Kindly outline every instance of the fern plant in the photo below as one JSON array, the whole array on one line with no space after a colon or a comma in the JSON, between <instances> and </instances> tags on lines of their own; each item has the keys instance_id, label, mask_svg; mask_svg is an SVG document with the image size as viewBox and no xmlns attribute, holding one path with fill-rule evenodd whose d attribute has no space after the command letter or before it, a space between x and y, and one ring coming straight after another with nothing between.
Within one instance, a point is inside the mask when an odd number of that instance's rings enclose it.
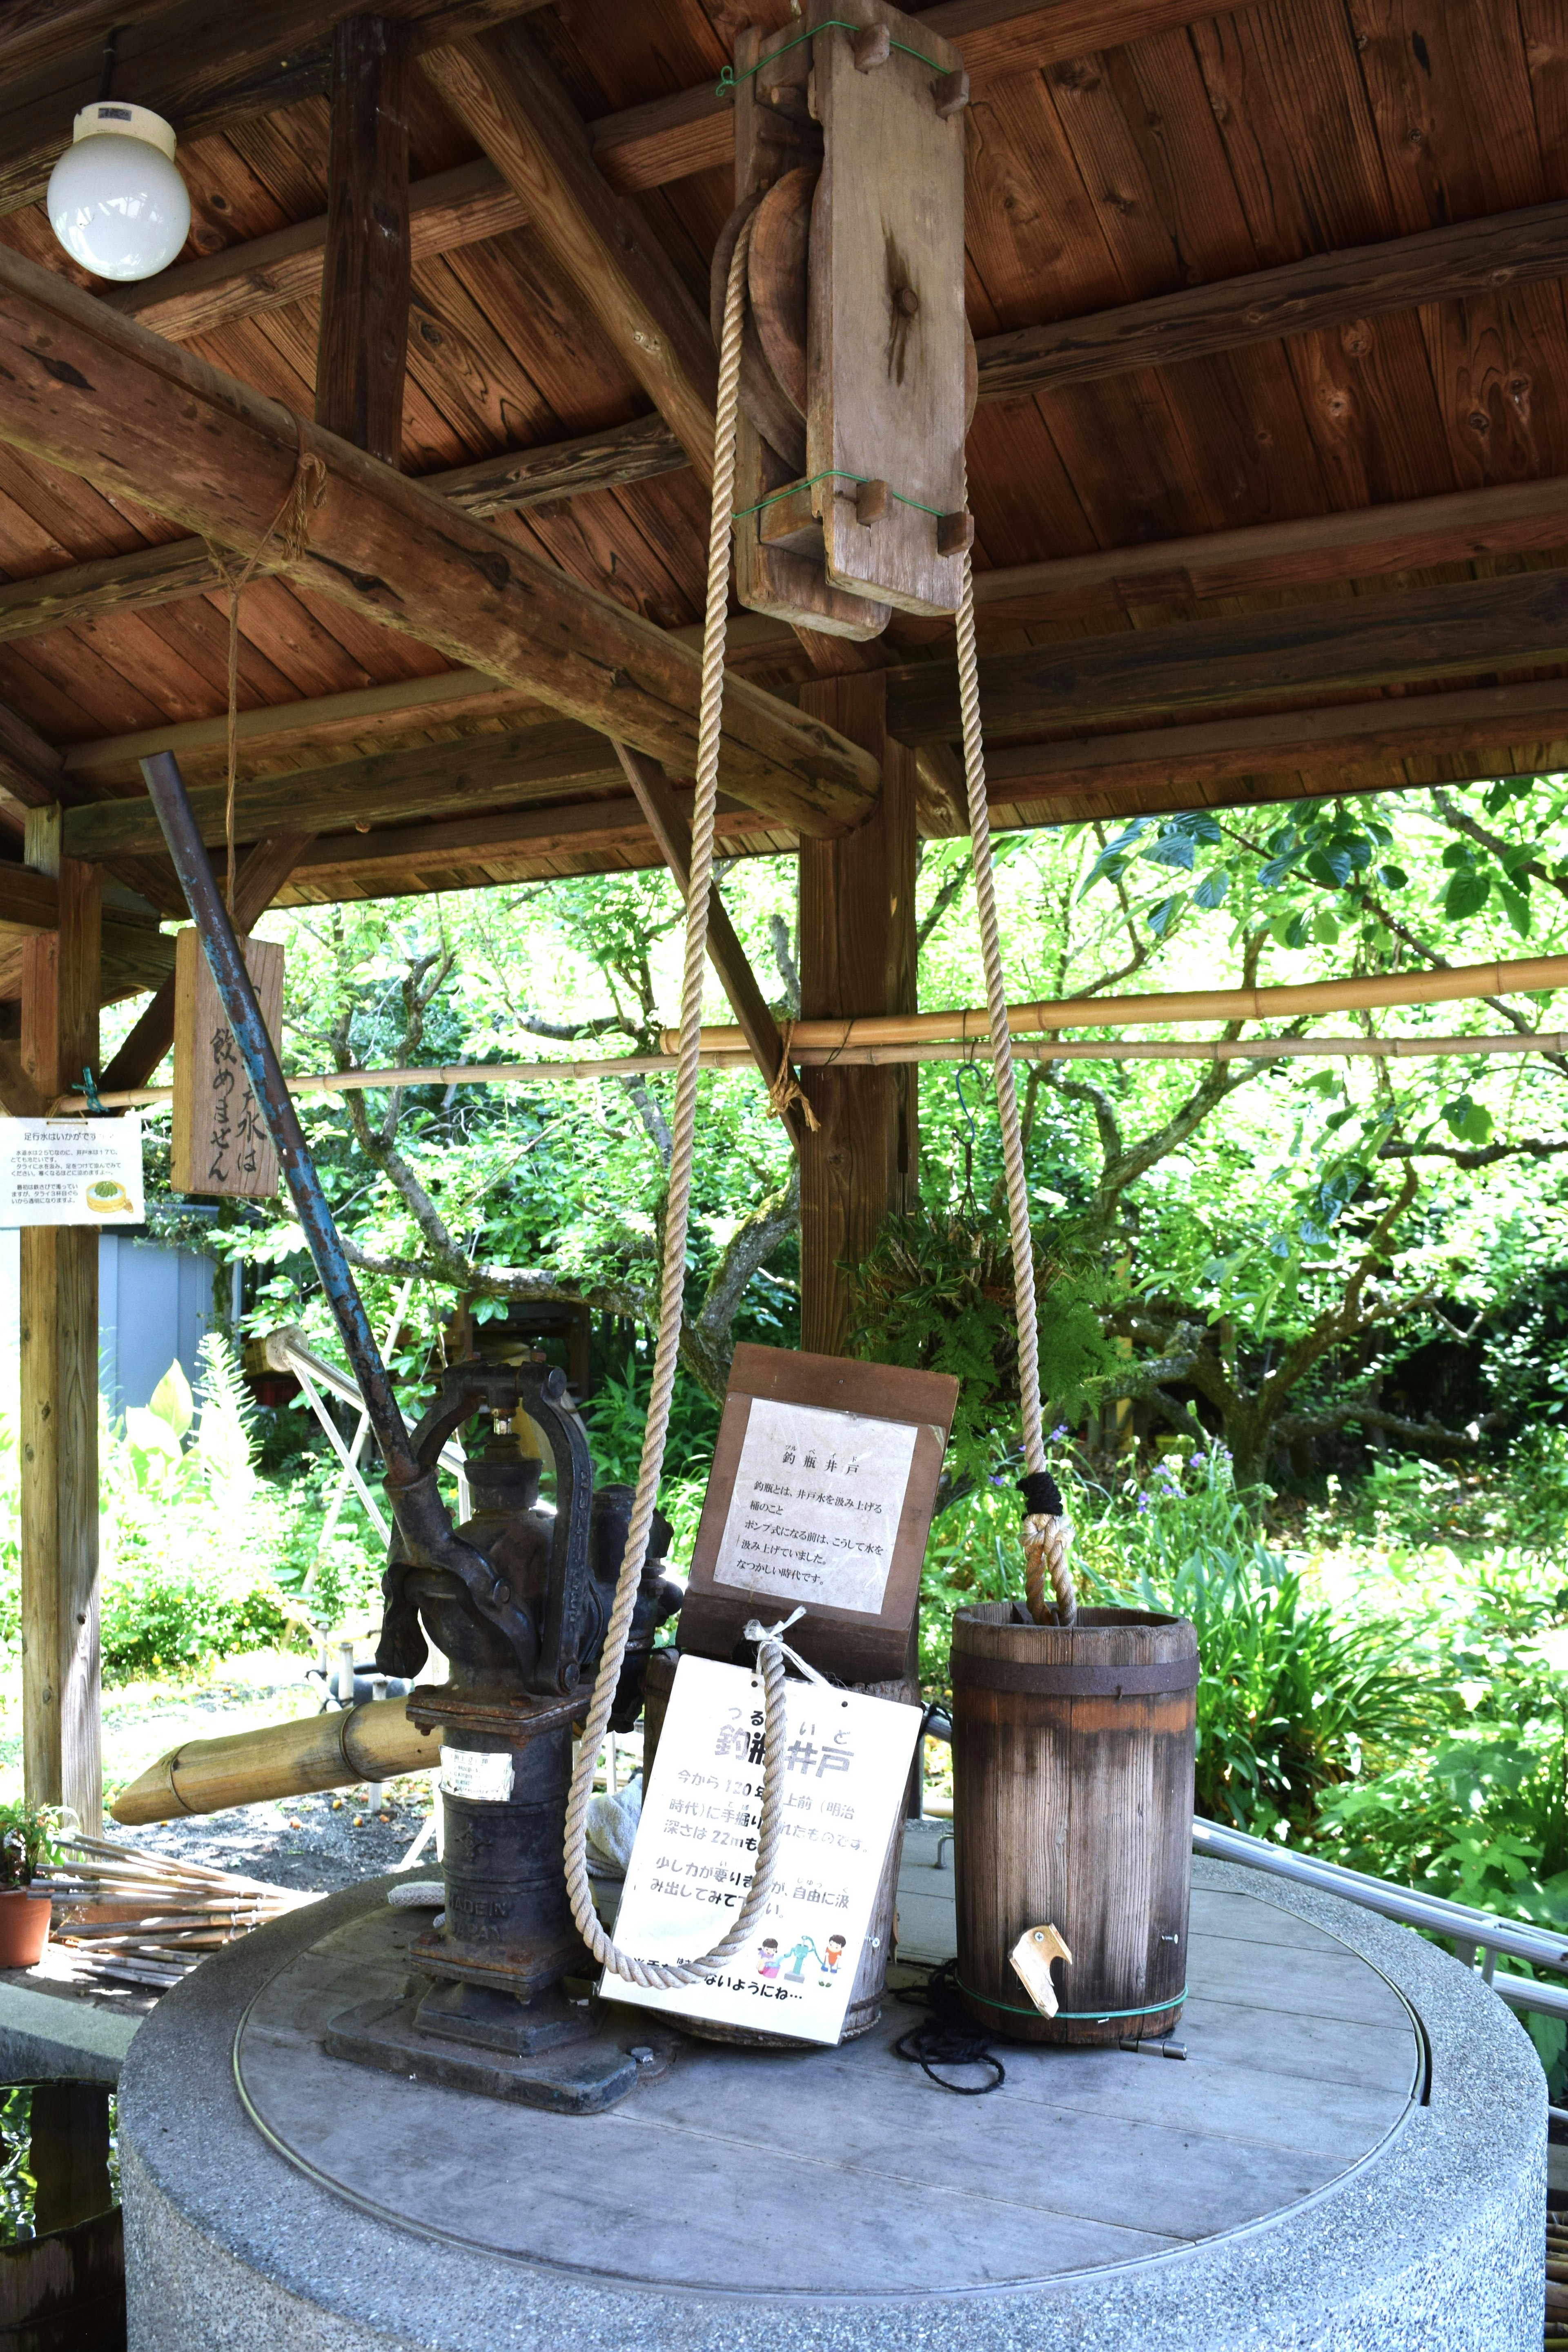
<instances>
[{"instance_id":1,"label":"fern plant","mask_svg":"<svg viewBox=\"0 0 1568 2352\"><path fill-rule=\"evenodd\" d=\"M866 1259L849 1268L852 1299L852 1321L862 1359L952 1374L961 1384L948 1454L956 1484L973 1485L995 1470L998 1456L1018 1443L1019 1362L1010 1243L1003 1220L972 1213L895 1216L884 1222ZM1117 1360L1098 1311L1113 1290L1100 1254L1074 1226L1035 1229L1034 1257L1041 1390L1051 1416L1076 1421L1113 1371Z\"/></svg>"}]
</instances>

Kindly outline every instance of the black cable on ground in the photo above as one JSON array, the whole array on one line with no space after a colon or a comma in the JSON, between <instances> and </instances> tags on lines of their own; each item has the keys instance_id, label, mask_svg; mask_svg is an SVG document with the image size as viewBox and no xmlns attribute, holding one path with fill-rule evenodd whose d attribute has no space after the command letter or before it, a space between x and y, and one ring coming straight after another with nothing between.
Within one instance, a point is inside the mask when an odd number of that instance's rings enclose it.
<instances>
[{"instance_id":1,"label":"black cable on ground","mask_svg":"<svg viewBox=\"0 0 1568 2352\"><path fill-rule=\"evenodd\" d=\"M949 1959L935 1969L925 1987L901 1990L896 1997L905 2004L925 2009L928 2014L893 2044L896 2057L920 2065L937 2086L959 2095L985 2095L1001 2087L1006 2078L1004 2064L989 2049L988 2033L978 2027L963 2006L956 1976L956 1961ZM993 2070L995 2079L983 2084L963 2085L946 2080L935 2068L981 2064Z\"/></svg>"}]
</instances>

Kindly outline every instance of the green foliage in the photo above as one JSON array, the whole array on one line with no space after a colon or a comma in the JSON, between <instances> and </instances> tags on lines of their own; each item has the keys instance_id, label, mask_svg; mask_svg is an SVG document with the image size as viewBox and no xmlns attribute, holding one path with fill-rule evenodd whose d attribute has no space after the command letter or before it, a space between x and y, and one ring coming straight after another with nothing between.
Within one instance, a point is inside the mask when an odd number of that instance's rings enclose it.
<instances>
[{"instance_id":1,"label":"green foliage","mask_svg":"<svg viewBox=\"0 0 1568 2352\"><path fill-rule=\"evenodd\" d=\"M40 1870L50 1866L60 1859L54 1841L67 1826L76 1826L75 1816L67 1816L55 1807L37 1807L24 1799L0 1803L0 1891L29 1886Z\"/></svg>"},{"instance_id":2,"label":"green foliage","mask_svg":"<svg viewBox=\"0 0 1568 2352\"><path fill-rule=\"evenodd\" d=\"M852 1270L851 1326L856 1335L856 1352L864 1360L950 1374L961 1382L948 1458L954 1476L973 1481L988 1477L1009 1445L1017 1444L1018 1351L1011 1254L1005 1222L969 1213L909 1215L886 1220L869 1255ZM1074 1422L1096 1396L1117 1361L1098 1311L1113 1288L1097 1253L1069 1225L1036 1231L1035 1252L1041 1389L1048 1414Z\"/></svg>"}]
</instances>

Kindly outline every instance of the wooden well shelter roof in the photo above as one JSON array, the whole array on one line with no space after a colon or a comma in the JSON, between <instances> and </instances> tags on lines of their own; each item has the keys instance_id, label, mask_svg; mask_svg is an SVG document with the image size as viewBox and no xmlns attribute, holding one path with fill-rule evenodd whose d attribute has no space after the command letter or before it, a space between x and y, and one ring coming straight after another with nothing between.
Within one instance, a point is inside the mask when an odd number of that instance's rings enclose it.
<instances>
[{"instance_id":1,"label":"wooden well shelter roof","mask_svg":"<svg viewBox=\"0 0 1568 2352\"><path fill-rule=\"evenodd\" d=\"M732 203L733 107L717 87L742 24L786 24L789 0L382 0L406 29L412 294L396 469L300 419L335 415L320 322L329 241L329 86L339 0L0 0L0 995L16 995L16 941L48 919L49 879L22 867L25 810L63 802L63 849L106 870L105 993L147 984L162 969L155 918L180 906L136 761L175 750L211 839L223 840L229 578L266 541L239 612L236 826L259 905L365 898L658 864L662 851L611 738L690 775L715 372L707 325L709 261ZM998 823L1019 824L1409 786L1568 763L1568 13L1551 0L1270 0L1215 15L1186 0L946 0L916 15L961 49L969 79L966 289L980 382L968 456L991 794ZM863 647L745 614L733 623L720 825L726 851L775 852L855 823L874 787L866 761L798 709L796 690L821 669L885 667L890 731L917 747L924 832L962 830L952 630L904 616ZM54 241L40 199L115 26L117 89L171 120L193 202L190 244L162 278L117 289L85 278ZM327 491L301 552L267 537L306 447L324 457Z\"/></svg>"}]
</instances>

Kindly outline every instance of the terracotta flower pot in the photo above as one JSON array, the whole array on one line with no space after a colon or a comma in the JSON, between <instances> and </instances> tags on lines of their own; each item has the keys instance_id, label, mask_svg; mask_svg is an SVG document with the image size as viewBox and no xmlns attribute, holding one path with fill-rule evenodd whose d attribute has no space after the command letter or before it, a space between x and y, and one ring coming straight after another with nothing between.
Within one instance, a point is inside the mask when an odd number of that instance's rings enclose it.
<instances>
[{"instance_id":1,"label":"terracotta flower pot","mask_svg":"<svg viewBox=\"0 0 1568 2352\"><path fill-rule=\"evenodd\" d=\"M29 1886L0 1891L0 1969L31 1968L40 1961L48 1938L52 1902L47 1895L34 1894Z\"/></svg>"}]
</instances>

